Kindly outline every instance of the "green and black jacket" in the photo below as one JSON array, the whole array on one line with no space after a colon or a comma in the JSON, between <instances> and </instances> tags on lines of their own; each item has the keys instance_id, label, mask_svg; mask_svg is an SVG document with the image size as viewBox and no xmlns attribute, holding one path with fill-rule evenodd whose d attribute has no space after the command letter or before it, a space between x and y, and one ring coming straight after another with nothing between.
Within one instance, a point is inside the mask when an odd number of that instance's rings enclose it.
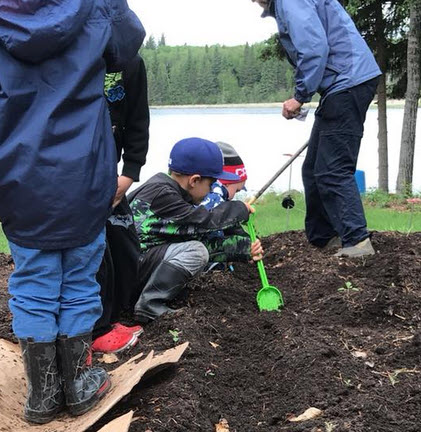
<instances>
[{"instance_id":1,"label":"green and black jacket","mask_svg":"<svg viewBox=\"0 0 421 432\"><path fill-rule=\"evenodd\" d=\"M249 213L245 205L239 201L224 202L210 211L202 206L194 206L191 196L174 180L168 174L160 173L152 177L129 196L130 206L132 210L142 253L147 252L160 245L161 255L171 243L195 240L203 242L210 252L210 261L245 261L250 258L250 239L239 224L248 220ZM227 234L224 238L213 238L209 240L209 233L222 230Z\"/></svg>"}]
</instances>

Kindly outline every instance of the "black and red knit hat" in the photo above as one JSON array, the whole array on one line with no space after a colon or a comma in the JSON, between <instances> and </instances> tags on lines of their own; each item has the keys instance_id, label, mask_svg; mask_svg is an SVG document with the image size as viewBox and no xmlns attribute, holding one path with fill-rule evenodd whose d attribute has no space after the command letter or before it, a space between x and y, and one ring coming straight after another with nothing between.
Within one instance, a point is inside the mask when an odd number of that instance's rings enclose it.
<instances>
[{"instance_id":1,"label":"black and red knit hat","mask_svg":"<svg viewBox=\"0 0 421 432\"><path fill-rule=\"evenodd\" d=\"M247 173L243 161L234 148L234 147L227 143L221 142L216 142L222 152L224 161L223 171L228 172L235 174L240 177L240 181L225 180L219 179L222 184L230 184L242 182L247 180Z\"/></svg>"}]
</instances>

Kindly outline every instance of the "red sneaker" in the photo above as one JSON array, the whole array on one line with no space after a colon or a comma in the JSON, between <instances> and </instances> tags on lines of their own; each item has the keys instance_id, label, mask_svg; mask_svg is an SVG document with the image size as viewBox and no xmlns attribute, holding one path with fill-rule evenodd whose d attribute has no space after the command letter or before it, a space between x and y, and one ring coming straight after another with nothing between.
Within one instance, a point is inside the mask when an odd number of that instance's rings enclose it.
<instances>
[{"instance_id":1,"label":"red sneaker","mask_svg":"<svg viewBox=\"0 0 421 432\"><path fill-rule=\"evenodd\" d=\"M129 348L135 346L138 341L138 336L132 333L123 333L114 329L104 335L97 338L93 341L92 346L92 351L99 353L117 353Z\"/></svg>"},{"instance_id":2,"label":"red sneaker","mask_svg":"<svg viewBox=\"0 0 421 432\"><path fill-rule=\"evenodd\" d=\"M124 326L124 325L120 323L116 323L112 325L114 329L119 332L129 333L133 334L137 336L141 335L144 331L142 327L140 325L132 326Z\"/></svg>"}]
</instances>

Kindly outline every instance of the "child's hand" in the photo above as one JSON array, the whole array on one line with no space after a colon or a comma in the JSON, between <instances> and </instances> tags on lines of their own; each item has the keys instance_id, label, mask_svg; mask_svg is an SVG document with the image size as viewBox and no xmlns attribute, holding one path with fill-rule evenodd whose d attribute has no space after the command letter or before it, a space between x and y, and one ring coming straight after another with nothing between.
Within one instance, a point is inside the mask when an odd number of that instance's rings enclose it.
<instances>
[{"instance_id":1,"label":"child's hand","mask_svg":"<svg viewBox=\"0 0 421 432\"><path fill-rule=\"evenodd\" d=\"M122 175L118 177L118 184L116 193L114 198L112 207L114 208L120 203L127 191L133 183L133 179L130 178Z\"/></svg>"},{"instance_id":2,"label":"child's hand","mask_svg":"<svg viewBox=\"0 0 421 432\"><path fill-rule=\"evenodd\" d=\"M251 254L253 261L259 261L263 259L263 249L260 240L257 240L251 244Z\"/></svg>"},{"instance_id":3,"label":"child's hand","mask_svg":"<svg viewBox=\"0 0 421 432\"><path fill-rule=\"evenodd\" d=\"M249 212L250 213L254 213L255 211L254 207L252 207L249 203L245 202L244 203L247 208Z\"/></svg>"}]
</instances>

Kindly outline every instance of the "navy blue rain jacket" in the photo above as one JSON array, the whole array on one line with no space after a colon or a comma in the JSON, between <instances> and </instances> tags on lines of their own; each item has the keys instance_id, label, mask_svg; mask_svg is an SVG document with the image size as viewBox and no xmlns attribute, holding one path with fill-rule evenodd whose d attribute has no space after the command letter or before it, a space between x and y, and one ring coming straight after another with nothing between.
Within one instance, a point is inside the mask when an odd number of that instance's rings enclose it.
<instances>
[{"instance_id":1,"label":"navy blue rain jacket","mask_svg":"<svg viewBox=\"0 0 421 432\"><path fill-rule=\"evenodd\" d=\"M381 72L370 49L359 33L350 17L337 0L273 0L271 7L274 12L279 31L280 40L295 68L295 78L296 84L295 99L301 102L309 102L314 94L318 92L323 96L350 88L381 75Z\"/></svg>"},{"instance_id":2,"label":"navy blue rain jacket","mask_svg":"<svg viewBox=\"0 0 421 432\"><path fill-rule=\"evenodd\" d=\"M93 241L104 227L116 189L116 153L107 105L103 94L105 70L117 71L136 54L145 36L144 29L135 14L129 9L125 0L0 0L0 221L9 240L23 247L48 250L83 246Z\"/></svg>"}]
</instances>

